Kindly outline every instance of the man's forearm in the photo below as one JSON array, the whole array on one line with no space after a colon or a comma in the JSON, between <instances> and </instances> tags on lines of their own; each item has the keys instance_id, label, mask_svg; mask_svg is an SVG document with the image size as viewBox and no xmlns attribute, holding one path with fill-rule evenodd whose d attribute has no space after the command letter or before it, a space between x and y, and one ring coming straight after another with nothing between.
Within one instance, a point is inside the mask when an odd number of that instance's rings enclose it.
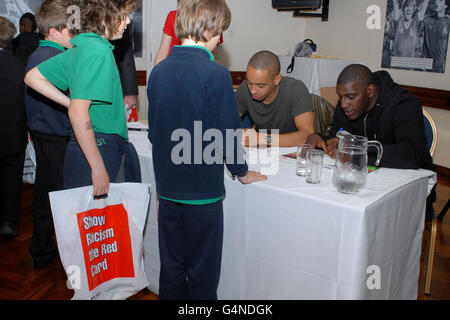
<instances>
[{"instance_id":1,"label":"man's forearm","mask_svg":"<svg viewBox=\"0 0 450 320\"><path fill-rule=\"evenodd\" d=\"M300 145L305 143L310 134L314 132L296 131L298 132L294 132L286 134L270 134L272 137L272 141L271 146L278 147L292 147ZM259 145L266 145L265 138L268 134L260 132L258 138Z\"/></svg>"},{"instance_id":2,"label":"man's forearm","mask_svg":"<svg viewBox=\"0 0 450 320\"><path fill-rule=\"evenodd\" d=\"M291 147L300 145L305 143L310 134L314 133L313 132L309 132L299 131L301 132L296 132L287 134L283 134L279 135L279 146L282 147Z\"/></svg>"}]
</instances>

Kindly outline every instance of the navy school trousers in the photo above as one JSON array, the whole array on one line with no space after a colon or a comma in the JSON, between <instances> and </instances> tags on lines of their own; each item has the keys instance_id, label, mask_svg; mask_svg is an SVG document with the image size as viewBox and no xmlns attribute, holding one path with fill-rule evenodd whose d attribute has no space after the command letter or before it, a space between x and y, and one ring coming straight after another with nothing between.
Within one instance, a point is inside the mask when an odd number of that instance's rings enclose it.
<instances>
[{"instance_id":1,"label":"navy school trousers","mask_svg":"<svg viewBox=\"0 0 450 320\"><path fill-rule=\"evenodd\" d=\"M223 202L219 201L213 204L196 206L181 204L159 198L158 226L160 259L161 263L159 296L160 300L217 300L217 290L219 282L222 257L223 233Z\"/></svg>"}]
</instances>

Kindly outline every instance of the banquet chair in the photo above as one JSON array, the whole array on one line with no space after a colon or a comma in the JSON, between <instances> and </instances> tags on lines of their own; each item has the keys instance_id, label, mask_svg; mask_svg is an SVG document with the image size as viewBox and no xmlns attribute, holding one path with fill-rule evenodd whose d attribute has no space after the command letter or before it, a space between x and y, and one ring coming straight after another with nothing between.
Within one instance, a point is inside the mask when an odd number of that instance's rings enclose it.
<instances>
[{"instance_id":1,"label":"banquet chair","mask_svg":"<svg viewBox=\"0 0 450 320\"><path fill-rule=\"evenodd\" d=\"M427 270L426 275L425 290L425 294L429 295L430 291L432 270L433 268L434 253L435 249L437 228L437 218L438 217L434 216L432 221L431 232L431 237L428 256ZM433 156L437 143L438 136L437 129L436 125L430 114L423 108L423 115L425 127L425 131L427 142L427 146L430 152L431 156Z\"/></svg>"},{"instance_id":2,"label":"banquet chair","mask_svg":"<svg viewBox=\"0 0 450 320\"><path fill-rule=\"evenodd\" d=\"M424 109L423 110L423 114L425 129L426 138L427 142L427 146L430 152L431 156L433 156L436 148L438 136L437 128L435 123L430 114Z\"/></svg>"},{"instance_id":3,"label":"banquet chair","mask_svg":"<svg viewBox=\"0 0 450 320\"><path fill-rule=\"evenodd\" d=\"M440 213L437 219L442 222L443 218L444 220L445 215L450 207L450 198L449 198L446 204Z\"/></svg>"},{"instance_id":4,"label":"banquet chair","mask_svg":"<svg viewBox=\"0 0 450 320\"><path fill-rule=\"evenodd\" d=\"M330 133L332 126L335 108L332 104L328 102L325 98L314 94L311 94L313 104L314 120L315 132L320 134L323 137L327 137Z\"/></svg>"},{"instance_id":5,"label":"banquet chair","mask_svg":"<svg viewBox=\"0 0 450 320\"><path fill-rule=\"evenodd\" d=\"M437 132L436 125L431 117L429 113L424 110L424 114L423 114L425 122L425 133L427 137L427 139L428 147L432 156L433 156L434 150L436 149L437 139ZM450 207L450 197L442 210L437 218L440 222L444 219L445 215Z\"/></svg>"}]
</instances>

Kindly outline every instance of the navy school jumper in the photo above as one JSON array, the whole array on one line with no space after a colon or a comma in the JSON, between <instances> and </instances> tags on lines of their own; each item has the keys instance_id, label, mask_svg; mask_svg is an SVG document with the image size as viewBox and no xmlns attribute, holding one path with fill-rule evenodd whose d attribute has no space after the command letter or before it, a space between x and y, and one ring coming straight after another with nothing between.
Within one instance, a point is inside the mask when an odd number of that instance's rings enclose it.
<instances>
[{"instance_id":1,"label":"navy school jumper","mask_svg":"<svg viewBox=\"0 0 450 320\"><path fill-rule=\"evenodd\" d=\"M224 67L210 60L210 53L203 48L195 47L175 46L170 56L157 65L153 70L149 79L148 92L149 110L148 114L149 124L149 139L152 144L153 159L157 191L160 196L172 199L185 200L203 200L225 196L224 177L224 162L232 175L243 176L247 174L248 167L243 157L243 149L238 135L226 140L227 130L241 129L238 107L232 87L231 73ZM233 158L217 163L210 164L206 163L200 153L206 149L214 141L198 141L208 129L219 129L223 138L223 144L217 141L224 149L217 152L218 158L224 158L228 154L234 154ZM178 135L171 136L179 129L190 134L190 161L180 164L175 164L172 158L174 148L184 140ZM187 149L177 154L182 157L189 155ZM201 132L194 132L196 125L198 130L201 123ZM198 156L203 159L199 163ZM201 148L199 153L199 144Z\"/></svg>"}]
</instances>

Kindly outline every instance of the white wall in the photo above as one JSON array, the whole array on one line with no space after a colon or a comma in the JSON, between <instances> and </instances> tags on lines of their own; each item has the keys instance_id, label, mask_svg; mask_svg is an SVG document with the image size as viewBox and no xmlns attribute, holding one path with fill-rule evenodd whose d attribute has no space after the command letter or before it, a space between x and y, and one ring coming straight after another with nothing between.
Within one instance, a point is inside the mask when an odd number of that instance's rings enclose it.
<instances>
[{"instance_id":1,"label":"white wall","mask_svg":"<svg viewBox=\"0 0 450 320\"><path fill-rule=\"evenodd\" d=\"M292 12L278 12L272 8L270 0L226 0L232 14L232 20L230 28L223 34L224 42L220 47L219 62L226 66L230 71L244 71L251 56L259 50L270 50L278 54L287 54L294 49L295 45L303 39L305 20L292 17ZM145 57L136 61L138 70L147 70L149 76L153 66L154 60L160 44L165 20L169 11L176 9L177 0L143 0L144 28L144 43ZM145 120L147 116L147 107L146 88L139 87L139 119Z\"/></svg>"},{"instance_id":2,"label":"white wall","mask_svg":"<svg viewBox=\"0 0 450 320\"><path fill-rule=\"evenodd\" d=\"M272 8L270 0L226 0L232 14L232 20L230 28L224 34L224 42L220 47L220 62L224 65L231 71L245 71L249 60L253 54L261 50L270 50L277 54L285 55L292 51L297 43L303 41L305 19L293 18L292 12L278 12Z\"/></svg>"},{"instance_id":3,"label":"white wall","mask_svg":"<svg viewBox=\"0 0 450 320\"><path fill-rule=\"evenodd\" d=\"M155 57L159 48L162 36L164 24L168 13L173 10L176 10L177 6L177 0L143 0L143 15L144 57L136 59L136 66L137 70L146 70L148 78L153 67ZM147 120L147 98L146 87L139 87L138 110L138 116L140 120Z\"/></svg>"}]
</instances>

